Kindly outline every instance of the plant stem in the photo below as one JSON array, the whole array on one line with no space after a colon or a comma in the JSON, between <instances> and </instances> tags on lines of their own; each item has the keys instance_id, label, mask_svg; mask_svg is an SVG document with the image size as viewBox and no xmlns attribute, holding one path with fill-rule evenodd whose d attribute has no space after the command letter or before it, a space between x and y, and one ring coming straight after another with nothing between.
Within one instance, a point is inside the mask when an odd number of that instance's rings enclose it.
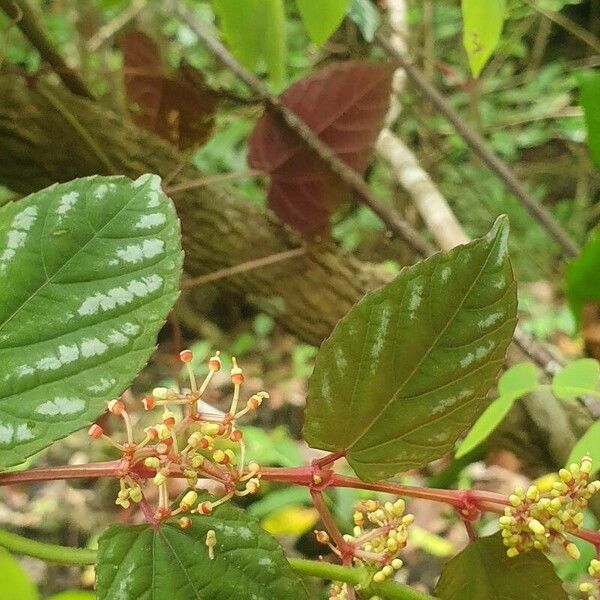
<instances>
[{"instance_id":1,"label":"plant stem","mask_svg":"<svg viewBox=\"0 0 600 600\"><path fill-rule=\"evenodd\" d=\"M287 559L295 572L301 574L336 581L340 581L355 586L363 584L368 581L365 569L345 567L324 562L293 558ZM408 586L389 581L378 584L372 583L364 590L367 597L371 594L390 600L434 600L433 596L416 591Z\"/></svg>"},{"instance_id":2,"label":"plant stem","mask_svg":"<svg viewBox=\"0 0 600 600\"><path fill-rule=\"evenodd\" d=\"M95 564L97 559L97 550L74 548L40 542L0 529L0 545L13 553L35 557L49 562L67 565L85 566ZM316 561L293 558L289 560L292 569L298 573L330 580L341 581L355 586L368 583L368 574L363 568L352 568ZM393 600L433 600L432 596L424 594L404 585L389 581L379 584L371 584L368 588L368 593L376 594L386 599Z\"/></svg>"},{"instance_id":3,"label":"plant stem","mask_svg":"<svg viewBox=\"0 0 600 600\"><path fill-rule=\"evenodd\" d=\"M34 557L49 562L67 565L78 565L82 566L86 565L95 564L97 555L95 550L68 547L31 540L25 537L0 529L0 546L5 548L12 552Z\"/></svg>"}]
</instances>

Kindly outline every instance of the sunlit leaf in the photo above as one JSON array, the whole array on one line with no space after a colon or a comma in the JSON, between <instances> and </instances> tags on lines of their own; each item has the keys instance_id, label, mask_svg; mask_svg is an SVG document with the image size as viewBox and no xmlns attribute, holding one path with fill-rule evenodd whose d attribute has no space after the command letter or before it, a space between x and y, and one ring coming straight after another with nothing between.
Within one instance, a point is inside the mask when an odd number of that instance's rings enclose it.
<instances>
[{"instance_id":1,"label":"sunlit leaf","mask_svg":"<svg viewBox=\"0 0 600 600\"><path fill-rule=\"evenodd\" d=\"M585 121L587 130L587 139L591 154L598 167L600 168L600 104L599 100L600 96L600 72L591 70L579 73L580 93L580 102L584 110Z\"/></svg>"},{"instance_id":2,"label":"sunlit leaf","mask_svg":"<svg viewBox=\"0 0 600 600\"><path fill-rule=\"evenodd\" d=\"M596 390L600 379L600 364L594 359L585 358L574 361L566 366L554 376L552 383L552 391L557 398L564 400L572 400L584 395L590 390Z\"/></svg>"},{"instance_id":3,"label":"sunlit leaf","mask_svg":"<svg viewBox=\"0 0 600 600\"><path fill-rule=\"evenodd\" d=\"M309 385L304 431L305 438L311 446L332 451L346 451L348 460L360 478L371 481L392 476L401 471L421 466L449 451L461 432L473 422L487 405L486 396L500 369L515 325L516 315L516 290L507 250L508 226L506 218L500 218L486 237L437 255L402 271L393 282L369 294L344 317L321 347Z\"/></svg>"},{"instance_id":4,"label":"sunlit leaf","mask_svg":"<svg viewBox=\"0 0 600 600\"><path fill-rule=\"evenodd\" d=\"M0 208L0 467L14 466L48 445L91 422L104 409L104 402L122 393L145 364L154 348L157 334L178 294L181 260L179 224L172 203L160 190L160 178L145 174L134 182L124 177L89 177L51 187Z\"/></svg>"},{"instance_id":5,"label":"sunlit leaf","mask_svg":"<svg viewBox=\"0 0 600 600\"><path fill-rule=\"evenodd\" d=\"M566 274L567 294L571 309L579 325L582 323L583 311L586 302L593 302L598 303L600 299L600 277L597 276L600 271L600 230L597 230L583 248L579 256L568 265Z\"/></svg>"},{"instance_id":6,"label":"sunlit leaf","mask_svg":"<svg viewBox=\"0 0 600 600\"><path fill-rule=\"evenodd\" d=\"M175 600L272 600L277 599L308 600L308 595L302 582L292 570L277 542L268 534L244 511L229 504L219 506L210 516L191 515L192 527L182 531L176 522L164 524L156 530L146 525L113 525L100 537L97 570L97 592L99 600L113 600L117 598L139 600L151 598ZM214 560L210 558L205 543L208 530L215 530Z\"/></svg>"},{"instance_id":7,"label":"sunlit leaf","mask_svg":"<svg viewBox=\"0 0 600 600\"><path fill-rule=\"evenodd\" d=\"M296 4L300 13L303 22L308 32L311 39L315 44L319 45L323 44L340 25L348 9L350 0L320 0L316 3L315 0L296 0Z\"/></svg>"},{"instance_id":8,"label":"sunlit leaf","mask_svg":"<svg viewBox=\"0 0 600 600\"><path fill-rule=\"evenodd\" d=\"M441 600L567 600L567 593L563 590L561 581L555 573L551 561L536 549L509 559L506 554L506 548L503 544L500 533L491 536L480 538L470 544L459 554L447 563L436 586L436 596Z\"/></svg>"},{"instance_id":9,"label":"sunlit leaf","mask_svg":"<svg viewBox=\"0 0 600 600\"><path fill-rule=\"evenodd\" d=\"M388 109L393 69L388 65L357 61L330 65L297 82L282 95L281 99L292 110L347 164L359 172L364 172L372 157L373 147ZM268 197L269 205L280 218L308 236L327 232L330 216L340 204L349 199L349 191L316 154L309 150L299 138L275 116L267 111L258 122L249 140L249 163L252 168L263 170L272 176Z\"/></svg>"},{"instance_id":10,"label":"sunlit leaf","mask_svg":"<svg viewBox=\"0 0 600 600\"><path fill-rule=\"evenodd\" d=\"M313 529L320 517L318 511L314 508L298 505L290 505L272 511L262 519L261 526L269 533L277 536L286 535L299 536Z\"/></svg>"},{"instance_id":11,"label":"sunlit leaf","mask_svg":"<svg viewBox=\"0 0 600 600\"><path fill-rule=\"evenodd\" d=\"M513 405L515 401L533 391L537 386L537 369L533 363L523 363L514 366L505 372L500 379L498 387L499 397L487 408L476 422L462 442L456 452L456 459L463 457L485 440L496 428L502 421Z\"/></svg>"},{"instance_id":12,"label":"sunlit leaf","mask_svg":"<svg viewBox=\"0 0 600 600\"><path fill-rule=\"evenodd\" d=\"M2 548L0 548L0 600L38 600L39 596L37 588L35 584L20 563L10 554Z\"/></svg>"},{"instance_id":13,"label":"sunlit leaf","mask_svg":"<svg viewBox=\"0 0 600 600\"><path fill-rule=\"evenodd\" d=\"M471 71L474 77L478 77L497 46L502 32L506 11L506 5L505 0L487 0L483 2L479 0L462 0L463 30L463 44L467 53Z\"/></svg>"},{"instance_id":14,"label":"sunlit leaf","mask_svg":"<svg viewBox=\"0 0 600 600\"><path fill-rule=\"evenodd\" d=\"M256 69L259 61L264 61L272 80L277 83L281 82L284 76L286 53L285 16L283 0L222 0L212 0L215 11L219 18L220 27L224 38L229 48L234 55L243 65L252 70Z\"/></svg>"},{"instance_id":15,"label":"sunlit leaf","mask_svg":"<svg viewBox=\"0 0 600 600\"><path fill-rule=\"evenodd\" d=\"M566 462L567 466L573 463L579 463L583 457L587 455L591 458L593 467L593 473L597 473L600 468L600 421L597 421L589 427L589 428L576 443L572 449Z\"/></svg>"}]
</instances>

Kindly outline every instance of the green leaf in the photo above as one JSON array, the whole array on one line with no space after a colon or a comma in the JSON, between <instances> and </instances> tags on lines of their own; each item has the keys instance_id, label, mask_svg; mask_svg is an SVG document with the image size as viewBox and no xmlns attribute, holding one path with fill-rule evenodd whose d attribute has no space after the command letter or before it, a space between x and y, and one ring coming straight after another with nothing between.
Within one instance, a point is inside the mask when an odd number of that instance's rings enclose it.
<instances>
[{"instance_id":1,"label":"green leaf","mask_svg":"<svg viewBox=\"0 0 600 600\"><path fill-rule=\"evenodd\" d=\"M278 84L284 80L286 56L285 15L283 0L217 0L213 0L213 5L216 13L219 18L220 26L223 36L233 55L245 66L252 70L256 70L258 61L263 61L272 80Z\"/></svg>"},{"instance_id":2,"label":"green leaf","mask_svg":"<svg viewBox=\"0 0 600 600\"><path fill-rule=\"evenodd\" d=\"M420 467L449 451L461 432L473 422L487 405L486 396L501 367L516 322L516 288L507 252L508 221L502 216L486 237L437 255L402 271L394 281L364 298L338 323L330 337L322 344L309 385L304 436L311 446L331 451L346 451L349 462L359 476L368 481L390 477L403 470Z\"/></svg>"},{"instance_id":3,"label":"green leaf","mask_svg":"<svg viewBox=\"0 0 600 600\"><path fill-rule=\"evenodd\" d=\"M103 409L105 401L120 395L145 364L154 348L157 334L177 296L181 269L181 254L179 225L172 203L160 190L160 178L145 174L134 182L124 177L89 177L50 187L0 209L0 307L0 362L3 374L0 378L0 468L16 465L53 442L91 422Z\"/></svg>"},{"instance_id":4,"label":"green leaf","mask_svg":"<svg viewBox=\"0 0 600 600\"><path fill-rule=\"evenodd\" d=\"M320 0L316 3L315 0L296 0L296 4L300 13L303 22L313 43L320 45L324 43L335 31L341 24L350 4L350 0Z\"/></svg>"},{"instance_id":5,"label":"green leaf","mask_svg":"<svg viewBox=\"0 0 600 600\"><path fill-rule=\"evenodd\" d=\"M370 0L352 0L348 12L348 17L355 22L361 32L364 39L370 43L374 40L375 34L380 25L381 21L380 13Z\"/></svg>"},{"instance_id":6,"label":"green leaf","mask_svg":"<svg viewBox=\"0 0 600 600\"><path fill-rule=\"evenodd\" d=\"M582 313L585 303L591 301L600 302L600 279L597 275L600 270L600 230L597 230L581 251L580 255L568 265L566 274L567 294L570 306L578 325L581 325Z\"/></svg>"},{"instance_id":7,"label":"green leaf","mask_svg":"<svg viewBox=\"0 0 600 600\"><path fill-rule=\"evenodd\" d=\"M587 131L587 139L591 154L598 167L600 167L600 103L598 100L600 97L600 72L591 71L584 71L579 74L580 91L580 103L584 110L584 115Z\"/></svg>"},{"instance_id":8,"label":"green leaf","mask_svg":"<svg viewBox=\"0 0 600 600\"><path fill-rule=\"evenodd\" d=\"M523 363L514 366L505 372L500 379L498 387L499 397L487 408L476 422L462 442L456 452L456 459L462 458L486 439L502 421L513 405L516 400L526 395L538 387L537 380L537 369L533 363Z\"/></svg>"},{"instance_id":9,"label":"green leaf","mask_svg":"<svg viewBox=\"0 0 600 600\"><path fill-rule=\"evenodd\" d=\"M0 600L38 600L39 596L37 588L35 584L31 579L26 571L14 557L4 549L0 548Z\"/></svg>"},{"instance_id":10,"label":"green leaf","mask_svg":"<svg viewBox=\"0 0 600 600\"><path fill-rule=\"evenodd\" d=\"M293 572L277 542L243 511L229 504L219 506L210 516L191 515L192 527L184 531L175 523L166 523L156 530L145 525L134 526L114 524L100 537L97 571L97 592L99 600L112 600L118 597L134 600L150 598L177 600L270 600L274 599L307 600L308 596L302 581ZM213 561L209 556L205 543L207 532L212 529L217 534Z\"/></svg>"},{"instance_id":11,"label":"green leaf","mask_svg":"<svg viewBox=\"0 0 600 600\"><path fill-rule=\"evenodd\" d=\"M51 596L48 600L95 600L96 596L93 592L81 590L68 590Z\"/></svg>"},{"instance_id":12,"label":"green leaf","mask_svg":"<svg viewBox=\"0 0 600 600\"><path fill-rule=\"evenodd\" d=\"M600 365L596 360L588 358L583 358L575 361L569 364L555 375L552 382L552 391L555 396L562 400L572 400L584 395L590 391L596 391L600 377Z\"/></svg>"},{"instance_id":13,"label":"green leaf","mask_svg":"<svg viewBox=\"0 0 600 600\"><path fill-rule=\"evenodd\" d=\"M502 31L506 12L505 0L488 0L484 2L480 0L462 0L463 30L463 44L466 51L471 71L475 78L479 77L480 73L498 45Z\"/></svg>"},{"instance_id":14,"label":"green leaf","mask_svg":"<svg viewBox=\"0 0 600 600\"><path fill-rule=\"evenodd\" d=\"M250 426L244 426L242 429L246 446L246 455L248 460L253 460L262 465L276 465L286 467L291 467L300 466L303 462L302 455L298 443L290 437L289 433L286 427L282 426L276 428L268 432L261 428Z\"/></svg>"},{"instance_id":15,"label":"green leaf","mask_svg":"<svg viewBox=\"0 0 600 600\"><path fill-rule=\"evenodd\" d=\"M560 580L554 571L551 563L541 552L534 550L508 559L500 534L496 533L492 536L480 538L468 545L464 550L445 565L436 587L436 595L441 600L559 600L568 600L567 594L563 589Z\"/></svg>"},{"instance_id":16,"label":"green leaf","mask_svg":"<svg viewBox=\"0 0 600 600\"><path fill-rule=\"evenodd\" d=\"M583 457L587 455L591 458L593 467L593 474L597 472L600 468L600 421L595 421L576 443L572 449L566 463L567 466L573 463L579 463Z\"/></svg>"}]
</instances>

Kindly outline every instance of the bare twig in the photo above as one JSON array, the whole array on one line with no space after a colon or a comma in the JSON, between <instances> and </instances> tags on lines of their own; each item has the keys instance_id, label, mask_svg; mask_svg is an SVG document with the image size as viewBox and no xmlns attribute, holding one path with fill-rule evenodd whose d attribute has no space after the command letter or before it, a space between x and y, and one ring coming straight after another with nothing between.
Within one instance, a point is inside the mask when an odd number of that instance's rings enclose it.
<instances>
[{"instance_id":1,"label":"bare twig","mask_svg":"<svg viewBox=\"0 0 600 600\"><path fill-rule=\"evenodd\" d=\"M0 7L7 14L9 18L13 19L23 34L38 51L44 61L50 65L69 90L73 93L91 99L95 99L93 94L76 71L68 66L64 59L56 49L40 25L38 19L26 0L0 0Z\"/></svg>"},{"instance_id":2,"label":"bare twig","mask_svg":"<svg viewBox=\"0 0 600 600\"><path fill-rule=\"evenodd\" d=\"M98 29L98 31L87 41L87 47L90 52L95 52L108 40L124 27L142 11L147 6L147 0L133 0L130 5L112 20Z\"/></svg>"},{"instance_id":3,"label":"bare twig","mask_svg":"<svg viewBox=\"0 0 600 600\"><path fill-rule=\"evenodd\" d=\"M431 255L435 251L433 247L421 238L419 234L391 208L380 201L359 173L354 170L341 160L329 146L322 142L306 124L276 96L271 94L262 82L240 64L206 26L178 0L167 0L167 6L177 14L194 32L214 56L229 69L256 94L269 110L276 115L313 151L323 160L336 175L358 195L388 227L393 235L403 238L415 251L424 256Z\"/></svg>"},{"instance_id":4,"label":"bare twig","mask_svg":"<svg viewBox=\"0 0 600 600\"><path fill-rule=\"evenodd\" d=\"M300 247L291 250L278 253L218 270L205 275L182 281L181 288L186 289L199 286L241 273L247 272L252 270L270 265L306 254L308 248L304 247Z\"/></svg>"},{"instance_id":5,"label":"bare twig","mask_svg":"<svg viewBox=\"0 0 600 600\"><path fill-rule=\"evenodd\" d=\"M412 65L406 57L396 49L382 33L378 32L376 36L377 43L405 70L408 76L426 98L433 103L440 112L448 119L455 129L485 164L503 180L507 187L520 201L533 216L560 245L567 256L571 257L578 256L579 248L548 211L529 194L507 165L491 151L484 140L471 128L465 123L463 119L446 101L440 93L426 78L419 69Z\"/></svg>"},{"instance_id":6,"label":"bare twig","mask_svg":"<svg viewBox=\"0 0 600 600\"><path fill-rule=\"evenodd\" d=\"M561 13L545 9L536 2L532 0L524 0L522 1L547 18L561 27L569 33L583 42L596 52L600 52L600 41L596 36L579 25Z\"/></svg>"},{"instance_id":7,"label":"bare twig","mask_svg":"<svg viewBox=\"0 0 600 600\"><path fill-rule=\"evenodd\" d=\"M164 192L169 195L180 192L216 184L231 180L242 179L248 179L256 177L261 177L266 175L261 171L248 169L248 170L240 172L222 173L208 176L194 180L185 182L164 188Z\"/></svg>"}]
</instances>

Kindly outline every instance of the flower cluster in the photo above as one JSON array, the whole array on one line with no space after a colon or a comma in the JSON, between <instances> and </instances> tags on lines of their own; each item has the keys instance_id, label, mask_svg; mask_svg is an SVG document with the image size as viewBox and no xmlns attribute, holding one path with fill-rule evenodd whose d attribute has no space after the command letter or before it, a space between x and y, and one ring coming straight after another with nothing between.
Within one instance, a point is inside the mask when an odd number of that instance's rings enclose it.
<instances>
[{"instance_id":1,"label":"flower cluster","mask_svg":"<svg viewBox=\"0 0 600 600\"><path fill-rule=\"evenodd\" d=\"M179 515L179 524L184 530L193 524L187 514L209 514L217 506L233 497L256 493L260 484L260 466L254 461L245 464L245 446L242 432L235 426L238 419L259 407L268 394L264 391L254 395L240 408L240 389L245 377L234 357L230 374L234 390L229 412L223 413L204 403L202 397L213 376L222 367L219 352L208 361L209 372L199 386L190 364L193 358L191 351L187 350L180 353L180 359L187 369L190 385L189 389L156 388L141 400L146 411L162 407L161 421L145 429L143 439L135 441L130 417L122 400L112 400L106 404L109 412L122 418L127 432L127 442L119 443L106 436L100 426L94 423L88 433L93 439L106 439L122 453L118 474L121 485L115 503L127 509L132 503L140 503L147 510L141 483L150 478L158 490L158 505L150 516L159 521ZM211 479L221 484L224 492L218 500L198 502L198 494L195 490L199 478ZM170 503L167 481L174 477L186 479L190 489L175 506Z\"/></svg>"},{"instance_id":2,"label":"flower cluster","mask_svg":"<svg viewBox=\"0 0 600 600\"><path fill-rule=\"evenodd\" d=\"M597 600L600 596L600 560L596 559L592 559L588 567L588 573L594 581L581 583L578 590L583 594L586 600Z\"/></svg>"},{"instance_id":3,"label":"flower cluster","mask_svg":"<svg viewBox=\"0 0 600 600\"><path fill-rule=\"evenodd\" d=\"M582 459L580 464L571 464L569 468L560 470L558 480L553 485L549 494L542 494L536 485L530 486L526 491L518 487L509 498L510 505L506 507L504 516L499 519L504 544L507 548L507 556L512 557L533 548L546 551L553 542L559 542L571 557L578 558L580 554L577 546L565 536L580 528L584 517L582 512L592 495L600 490L600 481L589 481L592 470L592 461L587 456Z\"/></svg>"},{"instance_id":4,"label":"flower cluster","mask_svg":"<svg viewBox=\"0 0 600 600\"><path fill-rule=\"evenodd\" d=\"M353 516L354 524L353 535L343 535L344 542L352 548L352 556L355 564L370 567L373 571L372 582L381 583L403 566L403 562L398 556L400 552L407 545L408 529L414 520L413 514L405 514L405 502L401 498L393 502L382 503L375 500L360 502L356 505ZM333 583L330 593L330 600L344 600L348 594L347 584ZM318 541L324 544L328 544L334 552L340 553L330 542L329 535L324 531L316 531L315 534Z\"/></svg>"}]
</instances>

